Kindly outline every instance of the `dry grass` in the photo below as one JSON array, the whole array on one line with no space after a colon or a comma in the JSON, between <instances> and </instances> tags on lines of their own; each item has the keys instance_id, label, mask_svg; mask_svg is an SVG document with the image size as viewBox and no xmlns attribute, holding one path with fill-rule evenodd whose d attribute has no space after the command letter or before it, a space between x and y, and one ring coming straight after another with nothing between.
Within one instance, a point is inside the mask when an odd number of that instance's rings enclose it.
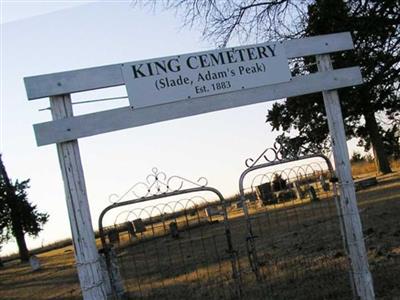
<instances>
[{"instance_id":1,"label":"dry grass","mask_svg":"<svg viewBox=\"0 0 400 300\"><path fill-rule=\"evenodd\" d=\"M233 243L237 249L238 264L243 272L242 276L244 299L265 299L265 290L272 299L350 299L346 269L347 265L340 243L340 233L334 225L334 208L328 199L317 203L296 203L290 206L280 204L274 207L269 207L259 210L252 208L252 222L256 232L259 252L261 271L264 281L258 284L249 268L245 244L243 238L246 227L242 214L237 211L231 211L231 226L233 234ZM179 240L175 241L166 236L123 247L118 251L122 273L131 294L152 299L224 299L233 297L235 285L231 276L232 265L228 255L223 225L219 223L202 226L184 232ZM379 177L379 186L358 192L358 197L372 274L378 299L396 299L400 293L398 281L400 274L400 224L397 219L400 214L400 173ZM22 264L15 261L6 263L6 267L0 270L0 299L80 299L80 291L75 268L72 247L63 248L39 254L43 269L33 273L27 264ZM303 220L301 228L297 226L296 218ZM314 214L318 206L320 215ZM310 291L314 292L310 298Z\"/></svg>"},{"instance_id":2,"label":"dry grass","mask_svg":"<svg viewBox=\"0 0 400 300\"><path fill-rule=\"evenodd\" d=\"M72 245L72 239L68 238L69 239L60 240L46 245L41 247L30 250L30 254L32 255L36 255L48 252L54 250L56 250L67 247ZM19 257L18 253L12 253L12 254L2 257L2 261L5 262L10 262L18 259Z\"/></svg>"},{"instance_id":3,"label":"dry grass","mask_svg":"<svg viewBox=\"0 0 400 300\"><path fill-rule=\"evenodd\" d=\"M360 162L352 163L352 172L353 176L358 177L362 177L370 175L376 175L377 173L376 167L374 162L372 161L362 161ZM391 160L390 163L392 170L396 171L400 170L400 160Z\"/></svg>"},{"instance_id":4,"label":"dry grass","mask_svg":"<svg viewBox=\"0 0 400 300\"><path fill-rule=\"evenodd\" d=\"M31 299L81 299L80 293L80 289L76 272L72 246L62 248L38 255L43 269L33 272L28 264L15 261L6 263L6 267L0 270L0 299L14 300Z\"/></svg>"}]
</instances>

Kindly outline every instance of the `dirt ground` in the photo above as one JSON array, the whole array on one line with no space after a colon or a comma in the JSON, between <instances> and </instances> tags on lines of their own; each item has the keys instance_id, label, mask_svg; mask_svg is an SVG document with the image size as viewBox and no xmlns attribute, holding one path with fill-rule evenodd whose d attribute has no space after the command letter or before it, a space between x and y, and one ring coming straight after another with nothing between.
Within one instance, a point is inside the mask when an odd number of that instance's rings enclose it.
<instances>
[{"instance_id":1,"label":"dirt ground","mask_svg":"<svg viewBox=\"0 0 400 300\"><path fill-rule=\"evenodd\" d=\"M362 220L365 239L377 299L400 299L400 196L400 171L386 176L378 178L379 184L358 192L357 197ZM41 270L33 272L28 265L15 261L7 263L4 268L0 269L0 299L22 299L80 299L80 290L74 262L72 245L38 255L42 265ZM277 239L273 240L261 238L259 243L265 243L264 251L258 255L266 260L261 262L265 267L266 271L262 271L264 277L275 279L267 272L281 272L291 264L294 266L305 261L296 261L293 256L285 256L280 249L292 247L296 252L297 256L306 257L305 253L317 253L325 248L327 254L329 246L323 237L324 235L329 236L329 226L322 225L317 227L308 227L304 230L288 231L282 227L282 231L286 233L284 241ZM272 299L301 299L300 295L295 298L285 295L285 291L294 286L277 285L275 291L281 289L278 296L272 296ZM312 288L316 290L322 288L314 285L312 279L305 282L296 282L299 291ZM244 219L236 215L232 221L234 228L245 228ZM349 293L343 296L327 296L315 297L315 299L350 299ZM329 261L341 262L343 254L334 251ZM268 236L267 232L262 232L263 226L257 227L257 214L253 219L259 235ZM318 270L318 260L308 261L310 269ZM278 251L287 261L274 261L274 255ZM186 271L179 277L183 284L189 278ZM290 217L291 210L283 208L280 213ZM339 287L340 283L332 282L328 284L335 290ZM189 290L184 290L186 295L175 299L187 299ZM214 268L203 265L205 272ZM342 271L337 266L332 265L332 270ZM244 256L239 259L239 263L248 259ZM325 217L329 217L330 213L327 209ZM296 217L302 216L297 209ZM304 214L312 212L303 209ZM322 273L315 272L314 276L321 275ZM322 263L326 264L326 256ZM267 288L271 288L273 280L270 284ZM244 299L258 298L255 296ZM241 243L234 240L234 244ZM243 244L238 248L245 248ZM273 260L274 264L268 265ZM328 283L330 277L326 277ZM289 226L290 222L284 224ZM160 239L158 243L163 243Z\"/></svg>"}]
</instances>

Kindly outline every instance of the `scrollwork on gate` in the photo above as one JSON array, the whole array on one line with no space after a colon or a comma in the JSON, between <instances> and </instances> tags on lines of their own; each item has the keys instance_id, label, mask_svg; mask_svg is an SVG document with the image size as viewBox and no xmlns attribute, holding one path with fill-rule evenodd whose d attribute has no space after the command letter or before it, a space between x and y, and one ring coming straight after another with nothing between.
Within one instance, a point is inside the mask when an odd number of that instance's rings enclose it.
<instances>
[{"instance_id":1,"label":"scrollwork on gate","mask_svg":"<svg viewBox=\"0 0 400 300\"><path fill-rule=\"evenodd\" d=\"M271 163L280 162L284 160L293 160L297 159L307 153L310 154L316 154L306 148L301 146L296 151L292 149L288 149L283 146L280 142L274 142L273 147L266 148L256 159L248 158L244 161L247 168L250 168L262 163Z\"/></svg>"},{"instance_id":2,"label":"scrollwork on gate","mask_svg":"<svg viewBox=\"0 0 400 300\"><path fill-rule=\"evenodd\" d=\"M277 142L275 142L272 147L266 148L256 159L250 158L246 158L245 163L246 167L250 168L256 165L261 162L265 163L266 162L273 162L282 160L284 157L283 149L281 144Z\"/></svg>"},{"instance_id":3,"label":"scrollwork on gate","mask_svg":"<svg viewBox=\"0 0 400 300\"><path fill-rule=\"evenodd\" d=\"M194 187L204 187L208 185L208 180L204 177L200 177L196 182L176 175L168 177L165 172L160 171L156 168L153 168L151 173L147 176L145 181L138 182L133 185L121 196L117 194L111 194L109 197L109 201L112 203L117 203L124 200L129 197L133 197L137 199L147 197L165 194L179 191L185 188Z\"/></svg>"}]
</instances>

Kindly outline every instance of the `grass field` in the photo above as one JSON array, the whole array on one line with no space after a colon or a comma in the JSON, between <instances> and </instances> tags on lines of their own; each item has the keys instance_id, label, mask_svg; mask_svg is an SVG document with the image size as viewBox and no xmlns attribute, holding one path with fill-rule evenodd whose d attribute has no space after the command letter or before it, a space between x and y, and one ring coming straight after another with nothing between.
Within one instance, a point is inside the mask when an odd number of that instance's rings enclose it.
<instances>
[{"instance_id":1,"label":"grass field","mask_svg":"<svg viewBox=\"0 0 400 300\"><path fill-rule=\"evenodd\" d=\"M244 299L256 299L265 298L264 290L274 299L351 299L351 294L347 276L347 264L341 247L340 233L335 223L333 201L326 201L286 207L279 207L266 213L254 209L251 220L256 231L260 262L260 273L264 280L260 283L254 281L245 249L246 245L242 238L246 227L245 221L241 214L230 213L233 246L237 249L237 262L242 271L242 276ZM172 242L170 237L163 237L123 247L118 250L122 276L128 280L125 282L133 296L147 296L151 290L152 299L224 299L234 295L234 283L231 276L232 265L226 250L226 239L222 222L216 224L203 226L184 232L178 241ZM400 299L400 221L400 171L392 174L378 178L379 185L357 192L369 259L377 299ZM37 255L43 265L41 270L33 272L27 264L22 264L17 261L7 262L4 268L0 269L0 299L80 299L80 291L74 263L73 250L72 245ZM302 220L302 228L298 227L298 219ZM313 215L319 209L320 215ZM170 265L181 266L172 269Z\"/></svg>"}]
</instances>

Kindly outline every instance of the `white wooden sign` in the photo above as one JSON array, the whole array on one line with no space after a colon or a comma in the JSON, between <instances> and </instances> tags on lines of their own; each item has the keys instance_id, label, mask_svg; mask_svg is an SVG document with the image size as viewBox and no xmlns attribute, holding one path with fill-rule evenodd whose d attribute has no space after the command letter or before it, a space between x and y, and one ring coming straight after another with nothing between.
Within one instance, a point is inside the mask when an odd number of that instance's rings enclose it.
<instances>
[{"instance_id":1,"label":"white wooden sign","mask_svg":"<svg viewBox=\"0 0 400 300\"><path fill-rule=\"evenodd\" d=\"M122 64L122 71L131 106L137 108L188 99L224 93L289 81L291 77L287 58L282 42L275 43L266 43L233 48L227 48L201 52L140 61Z\"/></svg>"},{"instance_id":2,"label":"white wooden sign","mask_svg":"<svg viewBox=\"0 0 400 300\"><path fill-rule=\"evenodd\" d=\"M362 77L359 67L349 67L293 77L288 81L230 92L205 96L200 99L196 98L156 105L151 105L138 108L137 104L133 98L134 105L77 116L73 116L34 125L37 145L45 145L69 141L88 136L180 118L236 107L321 91L362 84ZM122 65L130 65L131 63L122 63L90 68L36 76L24 78L28 99L32 100L50 96L64 95L78 92L117 86L125 85L125 79L122 73ZM283 41L278 47L283 47L284 51L276 50L275 53L283 53L288 59L354 49L350 33L338 33L313 37ZM149 96L142 101L148 104L154 103L153 96Z\"/></svg>"}]
</instances>

